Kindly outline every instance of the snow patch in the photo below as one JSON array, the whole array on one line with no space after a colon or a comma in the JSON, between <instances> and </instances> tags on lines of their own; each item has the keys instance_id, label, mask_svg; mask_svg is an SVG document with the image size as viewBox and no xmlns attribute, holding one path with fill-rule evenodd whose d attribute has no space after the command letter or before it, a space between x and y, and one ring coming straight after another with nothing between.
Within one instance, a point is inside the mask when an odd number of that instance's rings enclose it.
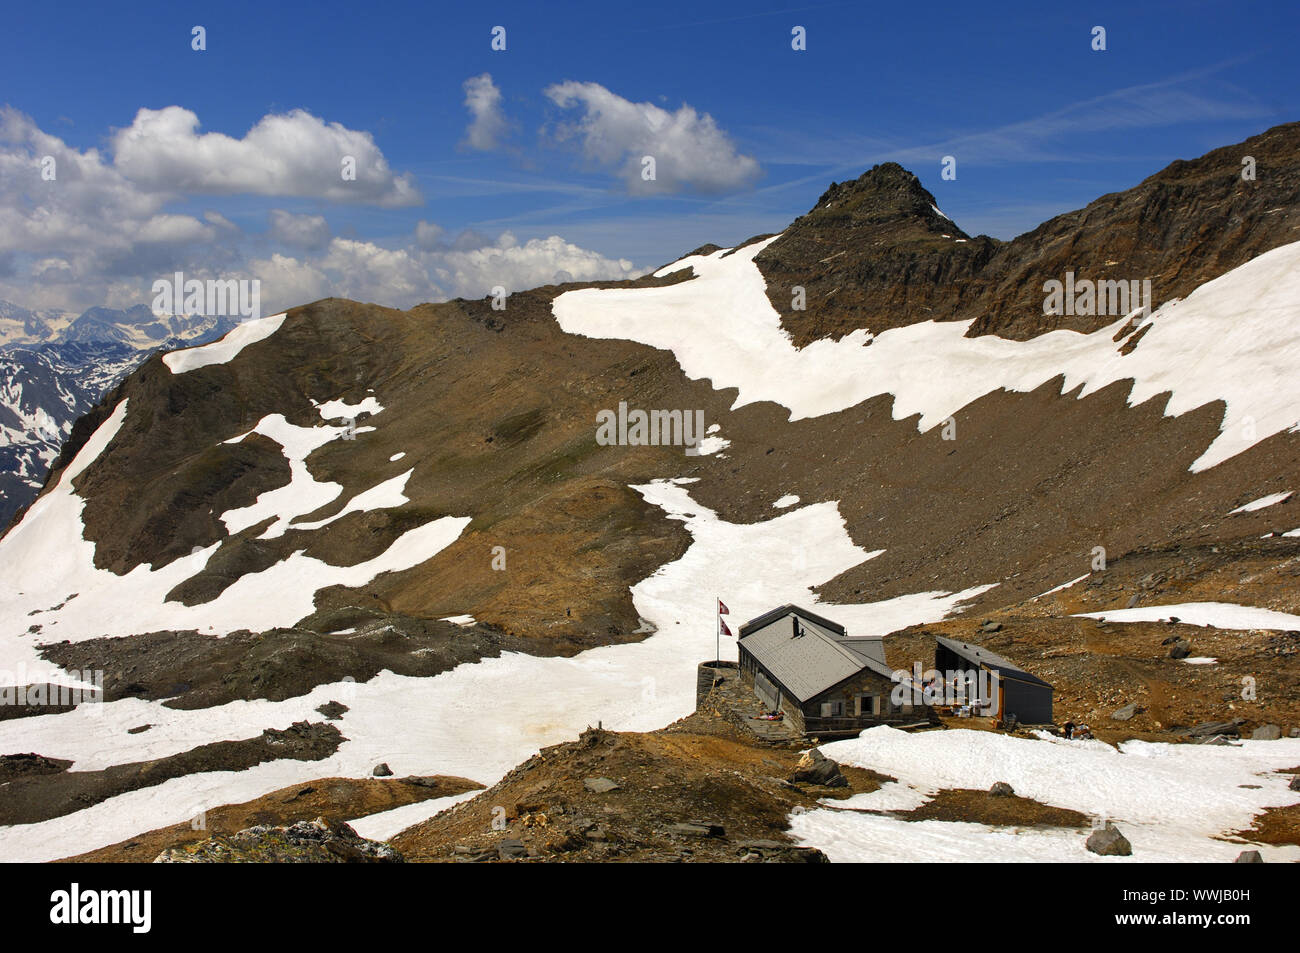
<instances>
[{"instance_id":1,"label":"snow patch","mask_svg":"<svg viewBox=\"0 0 1300 953\"><path fill-rule=\"evenodd\" d=\"M322 418L327 421L339 419L356 420L362 412L374 415L383 411L383 406L372 396L365 398L356 404L349 404L345 401L340 399L331 400L317 406L317 410Z\"/></svg>"},{"instance_id":2,"label":"snow patch","mask_svg":"<svg viewBox=\"0 0 1300 953\"><path fill-rule=\"evenodd\" d=\"M281 314L243 322L217 341L197 347L171 352L164 355L163 360L172 373L177 375L211 365L229 363L245 348L274 334L283 324L287 314Z\"/></svg>"},{"instance_id":3,"label":"snow patch","mask_svg":"<svg viewBox=\"0 0 1300 953\"><path fill-rule=\"evenodd\" d=\"M343 509L333 516L317 521L302 523L294 523L290 528L297 530L315 530L330 524L354 512L368 512L373 510L398 507L410 501L404 492L406 484L414 470L407 470L405 473L377 485L353 497Z\"/></svg>"},{"instance_id":4,"label":"snow patch","mask_svg":"<svg viewBox=\"0 0 1300 953\"><path fill-rule=\"evenodd\" d=\"M1034 599L1041 598L1070 588L1089 577L1090 573L1086 573L1078 577L1065 583L1061 584L1032 598Z\"/></svg>"},{"instance_id":5,"label":"snow patch","mask_svg":"<svg viewBox=\"0 0 1300 953\"><path fill-rule=\"evenodd\" d=\"M1200 602L1167 605L1147 606L1128 609L1076 614L1076 616L1118 622L1164 621L1175 615L1184 624L1233 630L1270 629L1287 631L1300 629L1300 616L1268 609L1217 602Z\"/></svg>"},{"instance_id":6,"label":"snow patch","mask_svg":"<svg viewBox=\"0 0 1300 953\"><path fill-rule=\"evenodd\" d=\"M951 788L988 789L996 780L1010 783L1018 795L1115 822L1133 845L1132 859L1103 858L1085 851L1087 831L1022 828L991 828L979 824L936 821L911 822L848 810L821 809L790 816L792 834L802 843L818 847L834 862L896 860L916 862L987 860L1036 862L1053 861L1098 862L1231 861L1243 846L1217 839L1222 833L1248 828L1258 812L1300 802L1300 795L1286 789L1290 776L1273 773L1294 765L1300 757L1300 740L1248 741L1233 747L1158 744L1130 740L1117 749L1100 742L1028 739L972 730L949 730L913 734L877 726L854 739L820 746L834 760L888 774L923 796ZM907 810L908 795L893 789L881 798L882 805L901 803L903 807L887 808L855 797L836 806ZM1250 844L1271 861L1300 860L1300 848Z\"/></svg>"},{"instance_id":7,"label":"snow patch","mask_svg":"<svg viewBox=\"0 0 1300 953\"><path fill-rule=\"evenodd\" d=\"M763 278L752 260L778 236L735 251L689 256L658 271L657 277L692 267L695 278L663 287L576 290L555 297L552 313L565 331L595 338L625 339L672 351L687 376L739 391L733 408L768 399L789 408L793 420L833 413L881 394L892 394L894 420L919 414L918 429L924 433L978 398L999 389L1026 393L1061 375L1063 393L1078 388L1080 398L1118 381L1131 380L1130 406L1168 394L1163 413L1174 417L1218 400L1226 404L1219 435L1189 469L1203 471L1300 422L1300 338L1292 331L1300 315L1300 242L1278 247L1197 288L1188 298L1163 305L1144 322L1148 329L1134 351L1126 356L1113 338L1130 320L1126 316L1091 334L1059 329L1022 342L991 335L966 338L971 321L923 322L873 334L862 328L837 341L823 339L797 349L767 298Z\"/></svg>"},{"instance_id":8,"label":"snow patch","mask_svg":"<svg viewBox=\"0 0 1300 953\"><path fill-rule=\"evenodd\" d=\"M49 668L36 654L36 644L123 636L162 630L194 630L218 636L242 629L257 631L292 625L314 611L315 592L333 585L361 588L382 573L406 570L426 561L455 541L471 519L447 516L408 530L374 558L351 566L334 566L298 551L261 572L244 575L212 601L190 607L166 598L173 588L202 570L221 543L215 543L158 569L143 563L122 576L94 565L95 545L84 538L83 501L72 489L72 481L91 464L118 433L128 409L124 400L97 430L62 475L57 486L38 500L0 544L0 569L8 583L0 596L0 668L15 670L21 663L28 672ZM286 454L302 455L341 432L340 428L295 428L276 414L258 425L284 446ZM382 483L366 503L392 501L394 487ZM25 630L34 621L42 626L37 642Z\"/></svg>"},{"instance_id":9,"label":"snow patch","mask_svg":"<svg viewBox=\"0 0 1300 953\"><path fill-rule=\"evenodd\" d=\"M1250 512L1271 506L1284 501L1293 495L1293 491L1270 494L1238 507L1230 511L1228 515L1232 515L1246 512Z\"/></svg>"}]
</instances>

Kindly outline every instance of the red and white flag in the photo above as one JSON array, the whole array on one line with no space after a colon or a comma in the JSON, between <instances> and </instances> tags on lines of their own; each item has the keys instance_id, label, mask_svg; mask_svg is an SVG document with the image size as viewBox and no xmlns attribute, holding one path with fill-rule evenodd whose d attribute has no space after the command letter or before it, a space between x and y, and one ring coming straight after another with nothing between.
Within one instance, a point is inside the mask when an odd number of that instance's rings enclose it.
<instances>
[{"instance_id":1,"label":"red and white flag","mask_svg":"<svg viewBox=\"0 0 1300 953\"><path fill-rule=\"evenodd\" d=\"M718 613L721 615L729 614L729 610L727 606L720 600L718 600Z\"/></svg>"},{"instance_id":2,"label":"red and white flag","mask_svg":"<svg viewBox=\"0 0 1300 953\"><path fill-rule=\"evenodd\" d=\"M724 621L720 619L721 633L726 635L729 637L733 637L732 633Z\"/></svg>"}]
</instances>

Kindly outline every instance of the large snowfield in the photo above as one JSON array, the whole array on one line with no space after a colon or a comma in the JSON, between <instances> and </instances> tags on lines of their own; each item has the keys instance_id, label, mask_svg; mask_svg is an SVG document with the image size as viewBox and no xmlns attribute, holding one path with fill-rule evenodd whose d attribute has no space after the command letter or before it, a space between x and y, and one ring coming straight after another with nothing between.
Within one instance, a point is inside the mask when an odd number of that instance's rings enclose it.
<instances>
[{"instance_id":1,"label":"large snowfield","mask_svg":"<svg viewBox=\"0 0 1300 953\"><path fill-rule=\"evenodd\" d=\"M81 707L71 712L0 722L0 752L32 751L73 761L77 771L164 757L213 741L244 738L319 716L315 708L333 699L350 707L336 724L348 740L323 762L275 761L243 771L190 775L116 797L66 817L0 830L0 860L43 861L91 850L214 808L329 775L364 777L382 760L397 774L454 774L490 784L541 747L572 738L588 724L633 731L655 730L693 710L696 664L715 655L714 598L723 598L739 621L790 601L826 613L860 636L941 619L997 581L959 593L928 592L868 605L820 604L811 589L878 553L852 542L835 502L788 506L768 521L729 524L691 498L689 479L634 487L688 530L693 541L683 556L632 587L634 605L654 632L642 642L593 649L569 659L507 654L422 680L384 672L365 683L339 682L283 702L238 702L199 711L178 711L139 698ZM598 337L621 337L672 350L688 376L739 388L738 404L775 399L797 418L831 413L881 393L893 393L895 418L918 414L925 430L992 389L1029 390L1059 374L1084 393L1133 377L1132 403L1172 390L1166 413L1177 415L1214 399L1227 402L1222 432L1193 468L1212 466L1300 420L1299 341L1290 330L1300 287L1300 244L1277 248L1154 313L1136 353L1123 357L1112 338L1119 324L1089 335L1060 331L1026 342L964 337L966 323L928 323L794 349L772 309L753 259L766 243L681 260L660 273L692 266L698 277L664 288L575 291L556 298L554 315L566 331ZM899 785L793 818L795 833L836 860L983 860L985 845L1007 860L1090 860L1077 833L990 830L974 824L910 823L842 808L915 804L937 789L1011 782L1020 794L1113 819L1134 843L1134 860L1223 860L1241 848L1216 839L1267 807L1300 801L1271 771L1300 764L1300 741L1247 742L1238 747L1204 747L1017 739L966 730L907 735L884 727L825 748L832 757L894 775ZM11 583L0 597L0 668L41 668L34 642L179 629L221 634L290 624L311 613L314 593L327 585L360 586L380 573L419 565L455 541L470 520L446 517L409 531L377 558L353 567L333 567L298 553L263 572L246 576L213 602L191 608L164 601L167 591L205 566L216 545L156 570L142 565L123 577L95 568L72 480L106 448L131 411L124 401L98 430L63 476L0 544L0 568ZM312 480L305 453L344 434L329 421L342 404L330 402L320 408L326 424L302 429L268 417L257 428L282 444L296 484L320 500L342 496L342 488ZM292 521L314 509L273 491L254 503L255 513L223 513L228 526L246 526L274 514L276 533L312 532ZM268 319L236 338L167 360L175 374L227 360L280 327ZM358 823L367 836L389 836L446 806L444 801L408 806ZM371 489L357 488L352 506L400 505L409 470L394 466L392 476ZM735 642L723 639L722 656L735 658Z\"/></svg>"},{"instance_id":2,"label":"large snowfield","mask_svg":"<svg viewBox=\"0 0 1300 953\"><path fill-rule=\"evenodd\" d=\"M1220 836L1249 827L1252 816L1267 808L1294 804L1300 797L1286 787L1292 776L1274 772L1300 764L1300 739L1242 742L1239 746L1171 745L1129 741L1116 748L1099 741L1068 741L1043 734L1036 740L972 730L949 730L909 734L884 726L867 730L858 738L821 746L828 757L895 777L899 783L792 817L792 834L803 842L821 848L832 861L1171 862L1176 861L1231 862L1244 847ZM1134 852L1127 858L1098 857L1085 850L1086 832L1048 828L992 828L970 822L907 821L874 812L911 810L942 789L987 789L997 781L1009 782L1017 795L1086 814L1096 822L1112 821L1130 841ZM1300 861L1300 848L1250 844L1268 861Z\"/></svg>"},{"instance_id":3,"label":"large snowfield","mask_svg":"<svg viewBox=\"0 0 1300 953\"><path fill-rule=\"evenodd\" d=\"M316 762L276 761L242 771L193 775L125 794L65 817L0 830L0 860L45 861L115 843L147 829L183 821L210 807L249 800L284 786L330 775L365 777L382 760L398 775L439 773L466 776L489 785L541 747L569 739L597 721L615 730L645 731L661 727L693 711L696 664L715 655L715 636L711 622L714 596L723 597L738 620L755 616L776 604L793 601L831 614L856 634L877 634L915 623L938 620L988 587L957 593L922 593L870 605L820 605L810 589L880 552L869 552L852 543L834 502L789 509L771 520L751 525L729 524L690 498L688 480L635 487L649 501L684 523L694 539L686 554L633 587L634 605L656 632L640 643L596 648L569 659L510 654L457 668L435 678L408 678L385 672L365 683L337 682L285 702L239 702L196 711L178 711L138 698L82 707L67 713L0 722L0 751L30 751L74 761L73 770L89 770L172 755L212 741L246 738L305 719L321 720L315 707L336 699L350 708L335 724L348 739L331 758ZM446 806L440 801L365 819L359 827L373 836L389 836ZM123 616L131 610L146 618L178 609L131 603L167 590L129 589L115 576ZM289 593L256 597L238 612L277 615ZM0 635L8 656L34 652L15 622ZM84 453L99 453L126 412L121 407L100 431ZM302 566L299 587L312 593L328 568ZM64 620L65 630L90 634L100 629L86 617ZM80 502L70 491L57 512L66 521L79 514ZM722 640L722 656L735 659L735 640ZM0 608L0 618L18 621L26 616ZM7 540L0 544L0 564L10 559ZM146 722L155 727L134 735L127 730ZM221 599L197 609L215 612ZM87 562L93 548L82 542ZM73 467L89 465L80 455Z\"/></svg>"},{"instance_id":4,"label":"large snowfield","mask_svg":"<svg viewBox=\"0 0 1300 953\"><path fill-rule=\"evenodd\" d=\"M753 259L780 235L727 254L727 250L684 258L656 272L656 278L693 267L695 279L655 288L577 290L557 297L553 313L565 331L597 338L625 338L672 351L688 377L711 380L715 388L737 387L736 407L768 399L787 407L793 420L836 412L881 394L893 395L895 420L919 414L918 429L926 432L973 401L998 389L1026 393L1063 374L1063 394L1081 386L1079 398L1121 380L1132 379L1131 406L1171 391L1164 413L1177 416L1218 399L1227 405L1219 436L1191 468L1203 471L1300 422L1300 337L1293 332L1300 293L1300 242L1276 248L1203 285L1185 299L1162 306L1141 323L1150 326L1131 355L1123 355L1114 337L1129 316L1088 335L1063 329L1020 342L994 336L964 337L972 322L924 322L873 334L860 328L836 342L823 338L797 350L766 295L764 281Z\"/></svg>"}]
</instances>

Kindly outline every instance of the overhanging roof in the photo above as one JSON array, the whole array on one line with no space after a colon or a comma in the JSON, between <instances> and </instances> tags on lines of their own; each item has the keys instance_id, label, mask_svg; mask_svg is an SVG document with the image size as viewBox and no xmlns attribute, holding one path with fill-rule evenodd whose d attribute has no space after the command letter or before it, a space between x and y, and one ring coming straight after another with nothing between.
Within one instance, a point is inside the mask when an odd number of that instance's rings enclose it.
<instances>
[{"instance_id":1,"label":"overhanging roof","mask_svg":"<svg viewBox=\"0 0 1300 953\"><path fill-rule=\"evenodd\" d=\"M786 604L761 615L743 624L740 628L740 637L743 638L751 631L762 627L793 612L805 619L824 627L841 636L847 636L847 630L841 625L833 621L792 604Z\"/></svg>"},{"instance_id":2,"label":"overhanging roof","mask_svg":"<svg viewBox=\"0 0 1300 953\"><path fill-rule=\"evenodd\" d=\"M1026 671L1007 659L983 647L936 635L936 641L959 656L976 665L981 665L1002 675L1045 687L1051 688L1051 684Z\"/></svg>"}]
</instances>

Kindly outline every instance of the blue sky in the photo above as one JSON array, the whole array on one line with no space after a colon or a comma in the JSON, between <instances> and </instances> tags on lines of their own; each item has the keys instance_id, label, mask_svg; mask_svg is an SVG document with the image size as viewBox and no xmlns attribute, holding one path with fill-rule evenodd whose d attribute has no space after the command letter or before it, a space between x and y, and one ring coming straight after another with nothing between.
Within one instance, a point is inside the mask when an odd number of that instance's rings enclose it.
<instances>
[{"instance_id":1,"label":"blue sky","mask_svg":"<svg viewBox=\"0 0 1300 953\"><path fill-rule=\"evenodd\" d=\"M145 298L132 290L160 268L256 274L292 296L329 291L402 305L441 294L482 294L497 270L506 285L537 278L547 256L574 278L658 265L708 241L727 245L780 227L809 208L828 184L892 158L913 170L964 230L1008 238L1107 192L1128 188L1176 158L1189 158L1300 116L1300 74L1293 48L1300 29L1300 5L1291 2L807 4L754 1L745 3L673 4L202 3L52 4L12 6L0 44L0 104L10 109L0 226L10 225L12 248L0 237L0 295L25 304L68 307ZM372 138L378 186L353 198L301 171L265 181L223 173L215 133L241 140L263 119L296 111ZM47 136L63 143L74 166L98 149L80 194L13 179L51 147ZM193 112L195 129L140 130L128 156L120 138L140 109ZM495 101L477 140L469 131L466 81L487 74ZM141 218L109 248L78 233L113 229L94 210L96 189L113 190L98 206ZM311 138L304 118L303 139L283 142L298 160L335 168L331 142ZM647 187L627 171L641 153L662 148L659 180ZM672 142L654 146L652 129L657 117L673 127ZM940 159L957 158L957 180L940 181ZM191 50L191 26L206 28L207 50ZM807 50L791 50L791 28L807 30ZM1106 28L1106 51L1091 50L1091 29ZM506 51L489 48L496 25L506 27ZM59 208L59 229L40 216L47 201ZM552 236L563 241L522 254L520 248ZM230 162L257 162L261 152L248 148ZM179 139L193 152L176 160Z\"/></svg>"}]
</instances>

